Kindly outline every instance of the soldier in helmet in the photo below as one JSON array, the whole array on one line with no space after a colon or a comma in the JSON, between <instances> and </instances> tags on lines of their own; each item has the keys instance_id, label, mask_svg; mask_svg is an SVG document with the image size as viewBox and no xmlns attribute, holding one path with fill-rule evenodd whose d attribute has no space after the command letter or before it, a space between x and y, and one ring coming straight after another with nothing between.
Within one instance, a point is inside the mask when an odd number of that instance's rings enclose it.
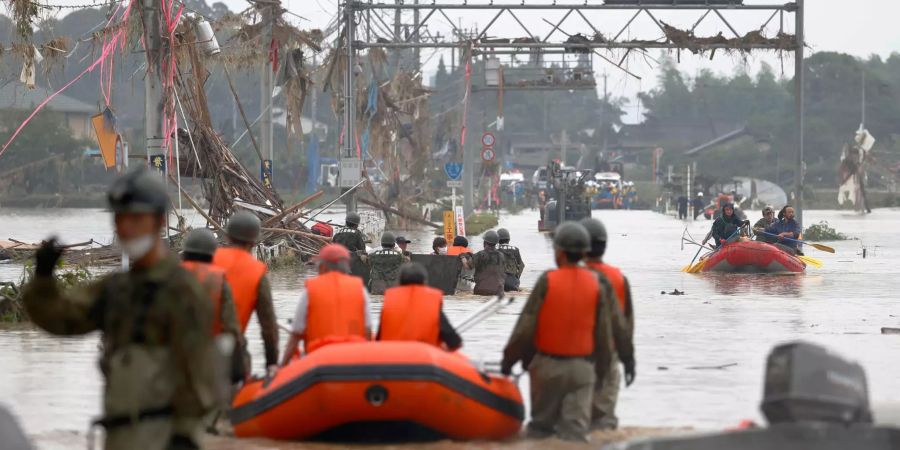
<instances>
[{"instance_id":1,"label":"soldier in helmet","mask_svg":"<svg viewBox=\"0 0 900 450\"><path fill-rule=\"evenodd\" d=\"M504 291L515 291L519 290L520 281L521 275L524 269L524 263L522 259L518 248L509 244L510 240L510 234L508 230L504 228L500 228L497 232L499 240L498 250L504 254L505 260L505 275Z\"/></svg>"},{"instance_id":2,"label":"soldier in helmet","mask_svg":"<svg viewBox=\"0 0 900 450\"><path fill-rule=\"evenodd\" d=\"M499 242L499 237L496 231L491 230L484 233L484 248L473 256L475 285L472 292L477 295L502 295L504 291L504 285L506 276L505 267L505 257L496 247Z\"/></svg>"},{"instance_id":3,"label":"soldier in helmet","mask_svg":"<svg viewBox=\"0 0 900 450\"><path fill-rule=\"evenodd\" d=\"M238 321L242 333L246 332L251 316L255 312L260 325L264 346L267 377L273 377L278 367L278 328L269 280L266 275L267 269L266 264L256 259L252 252L259 239L261 228L260 220L253 214L247 211L238 211L229 219L225 230L230 245L216 250L212 264L225 270L227 280L233 292ZM246 353L247 372L251 372L250 357Z\"/></svg>"},{"instance_id":4,"label":"soldier in helmet","mask_svg":"<svg viewBox=\"0 0 900 450\"><path fill-rule=\"evenodd\" d=\"M348 249L352 253L365 252L366 248L364 236L358 228L360 221L360 216L355 212L349 212L346 217L345 222L345 227L341 227L337 232L332 239L334 243L342 245Z\"/></svg>"},{"instance_id":5,"label":"soldier in helmet","mask_svg":"<svg viewBox=\"0 0 900 450\"><path fill-rule=\"evenodd\" d=\"M236 383L244 379L246 363L244 357L246 345L237 320L237 315L233 297L223 269L212 265L212 260L218 246L215 236L212 231L204 228L189 231L183 241L182 256L182 267L193 273L207 293L212 303L214 315L212 325L212 333L215 337L225 332L232 337L236 349L231 368L231 382Z\"/></svg>"},{"instance_id":6,"label":"soldier in helmet","mask_svg":"<svg viewBox=\"0 0 900 450\"><path fill-rule=\"evenodd\" d=\"M530 437L556 436L564 440L586 441L591 417L591 399L597 377L602 381L603 373L597 374L595 367L608 367L613 343L623 361L634 364L633 350L620 316L615 314L613 293L608 283L602 282L594 272L579 265L589 247L589 235L582 225L574 222L564 222L555 229L554 252L558 269L548 271L541 275L527 301L505 348L501 365L502 374L510 374L515 363L520 361L529 372L531 383L531 419L527 430Z\"/></svg>"},{"instance_id":7,"label":"soldier in helmet","mask_svg":"<svg viewBox=\"0 0 900 450\"><path fill-rule=\"evenodd\" d=\"M103 418L96 422L106 428L105 445L106 450L131 449L179 449L200 448L204 416L217 406L219 388L216 376L216 350L210 330L214 314L206 293L191 273L181 267L176 257L170 253L160 237L165 225L169 201L164 184L154 175L143 169L126 174L115 181L107 195L119 244L131 263L130 270L111 272L84 287L62 291L53 273L62 252L54 237L44 242L35 255L35 275L22 294L30 318L40 327L56 335L80 335L101 330L102 353L100 367L105 379Z\"/></svg>"},{"instance_id":8,"label":"soldier in helmet","mask_svg":"<svg viewBox=\"0 0 900 450\"><path fill-rule=\"evenodd\" d=\"M591 247L587 254L586 266L598 273L601 278L609 282L617 299L615 309L622 317L627 329L627 339L633 343L634 316L632 303L630 286L627 279L618 268L603 261L607 240L607 232L602 222L592 218L584 218L580 222L590 234L591 242ZM618 422L615 411L622 376L615 352L610 360L610 366L605 368L599 368L600 373L605 372L606 376L596 384L593 398L592 417L592 428L608 430L617 428ZM629 366L623 359L626 371L625 381L627 387L633 383L635 375L633 365Z\"/></svg>"},{"instance_id":9,"label":"soldier in helmet","mask_svg":"<svg viewBox=\"0 0 900 450\"><path fill-rule=\"evenodd\" d=\"M368 262L370 266L370 272L369 291L373 294L382 296L387 288L394 286L397 282L401 265L410 260L399 251L395 249L396 239L393 233L389 232L382 233L381 242L382 248L372 252L368 256Z\"/></svg>"}]
</instances>

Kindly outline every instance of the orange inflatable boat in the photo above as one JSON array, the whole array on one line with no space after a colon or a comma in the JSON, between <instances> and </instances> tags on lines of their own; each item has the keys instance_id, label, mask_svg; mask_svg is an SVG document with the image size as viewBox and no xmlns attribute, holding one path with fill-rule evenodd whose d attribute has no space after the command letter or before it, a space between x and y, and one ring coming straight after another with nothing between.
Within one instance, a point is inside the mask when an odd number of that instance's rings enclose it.
<instances>
[{"instance_id":1,"label":"orange inflatable boat","mask_svg":"<svg viewBox=\"0 0 900 450\"><path fill-rule=\"evenodd\" d=\"M382 440L400 441L447 438L461 440L480 439L497 440L514 436L520 429L524 414L521 394L516 385L505 377L480 372L464 357L423 343L394 341L334 344L323 347L285 367L266 385L261 381L250 382L237 393L229 415L236 436L296 440L316 438L351 441Z\"/></svg>"}]
</instances>

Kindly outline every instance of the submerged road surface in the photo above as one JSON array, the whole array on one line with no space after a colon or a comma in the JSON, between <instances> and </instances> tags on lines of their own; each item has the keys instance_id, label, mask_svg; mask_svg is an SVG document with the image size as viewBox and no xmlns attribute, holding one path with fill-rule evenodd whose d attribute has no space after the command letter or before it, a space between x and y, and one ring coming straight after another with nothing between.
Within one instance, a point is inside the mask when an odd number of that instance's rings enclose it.
<instances>
[{"instance_id":1,"label":"submerged road surface","mask_svg":"<svg viewBox=\"0 0 900 450\"><path fill-rule=\"evenodd\" d=\"M900 336L880 335L881 326L900 327L900 311L896 306L896 292L900 285L900 242L895 227L900 219L900 209L880 209L867 216L835 211L810 211L805 214L808 225L823 220L858 240L828 243L838 250L834 255L809 249L806 254L823 260L823 269L810 268L805 275L772 276L722 275L691 275L680 272L696 251L696 247L681 248L680 239L685 223L647 211L594 211L606 224L611 236L607 260L622 267L632 283L637 318L636 341L638 366L636 383L621 393L619 413L622 426L722 429L746 418L761 420L759 410L765 357L774 344L788 340L802 339L820 343L862 363L867 370L873 405L900 404ZM89 419L99 414L101 378L96 366L98 336L70 339L55 338L43 332L26 328L0 331L0 402L14 410L41 448L82 448ZM55 231L68 243L87 240L109 241L111 221L101 210L48 209L24 210L0 209L0 237L36 241ZM554 267L549 237L536 231L537 213L526 211L501 218L501 225L512 231L512 244L520 246L526 267L521 286L529 290L541 272ZM504 344L523 301L498 314L464 335L464 350L475 360L498 361ZM280 271L272 275L277 312L283 322L292 316L298 292L310 270ZM446 299L445 309L452 322L460 320L484 300L465 295ZM413 252L430 252L431 231L405 232ZM257 372L262 370L262 346L257 325L252 320L248 334ZM0 264L0 281L17 281L22 274L22 265ZM711 222L689 222L687 226L695 237L703 237ZM214 448L245 448L232 440L216 438ZM344 448L318 444L294 444L286 448ZM251 448L283 448L281 444L256 442ZM546 448L544 444L516 443L514 448ZM433 448L462 448L463 444L441 443ZM470 237L473 249L481 249L480 237ZM520 383L527 399L527 376ZM676 289L686 294L678 296L664 294ZM865 260L860 253L863 245L868 249Z\"/></svg>"}]
</instances>

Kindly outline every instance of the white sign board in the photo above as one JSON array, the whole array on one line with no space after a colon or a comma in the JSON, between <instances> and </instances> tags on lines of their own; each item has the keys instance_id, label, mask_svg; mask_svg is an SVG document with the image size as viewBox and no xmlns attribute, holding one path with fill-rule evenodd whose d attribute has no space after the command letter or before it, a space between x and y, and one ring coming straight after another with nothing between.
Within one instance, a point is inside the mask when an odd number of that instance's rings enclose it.
<instances>
[{"instance_id":1,"label":"white sign board","mask_svg":"<svg viewBox=\"0 0 900 450\"><path fill-rule=\"evenodd\" d=\"M456 224L456 234L459 236L466 236L465 223L465 219L463 206L456 206L455 210Z\"/></svg>"},{"instance_id":2,"label":"white sign board","mask_svg":"<svg viewBox=\"0 0 900 450\"><path fill-rule=\"evenodd\" d=\"M448 188L462 188L463 184L462 180L447 180L446 184Z\"/></svg>"},{"instance_id":3,"label":"white sign board","mask_svg":"<svg viewBox=\"0 0 900 450\"><path fill-rule=\"evenodd\" d=\"M339 187L353 187L361 181L362 161L358 158L344 158L340 160L340 176Z\"/></svg>"}]
</instances>

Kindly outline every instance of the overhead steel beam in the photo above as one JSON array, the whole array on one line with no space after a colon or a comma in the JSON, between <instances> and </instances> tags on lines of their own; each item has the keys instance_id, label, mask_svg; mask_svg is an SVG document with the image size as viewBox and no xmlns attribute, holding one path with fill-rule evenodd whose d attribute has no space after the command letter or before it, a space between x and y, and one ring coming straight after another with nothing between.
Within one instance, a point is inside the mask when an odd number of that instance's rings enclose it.
<instances>
[{"instance_id":1,"label":"overhead steel beam","mask_svg":"<svg viewBox=\"0 0 900 450\"><path fill-rule=\"evenodd\" d=\"M388 43L367 43L358 41L354 43L354 47L359 49L370 48L385 48L389 49L404 48L452 48L465 47L471 45L473 49L519 49L523 50L536 49L680 49L687 49L687 47L668 42L611 42L589 43L529 43L469 41L441 42L429 43L425 42L415 43L410 42ZM781 47L765 44L736 45L725 43L697 45L698 50L728 49L739 50L782 49ZM794 50L791 48L784 48L783 50Z\"/></svg>"},{"instance_id":2,"label":"overhead steel beam","mask_svg":"<svg viewBox=\"0 0 900 450\"><path fill-rule=\"evenodd\" d=\"M446 3L414 4L374 3L356 1L351 3L351 7L358 10L373 9L399 10L431 9L460 10L477 10L481 9L492 10L502 9L519 10L566 10L570 9L591 10L630 10L641 9L665 11L702 10L781 10L792 12L796 9L796 3L773 4L727 5L702 4L692 5L681 4L675 5L654 5L646 4L624 5L589 4L579 3L539 3L533 2L525 4L498 4Z\"/></svg>"}]
</instances>

